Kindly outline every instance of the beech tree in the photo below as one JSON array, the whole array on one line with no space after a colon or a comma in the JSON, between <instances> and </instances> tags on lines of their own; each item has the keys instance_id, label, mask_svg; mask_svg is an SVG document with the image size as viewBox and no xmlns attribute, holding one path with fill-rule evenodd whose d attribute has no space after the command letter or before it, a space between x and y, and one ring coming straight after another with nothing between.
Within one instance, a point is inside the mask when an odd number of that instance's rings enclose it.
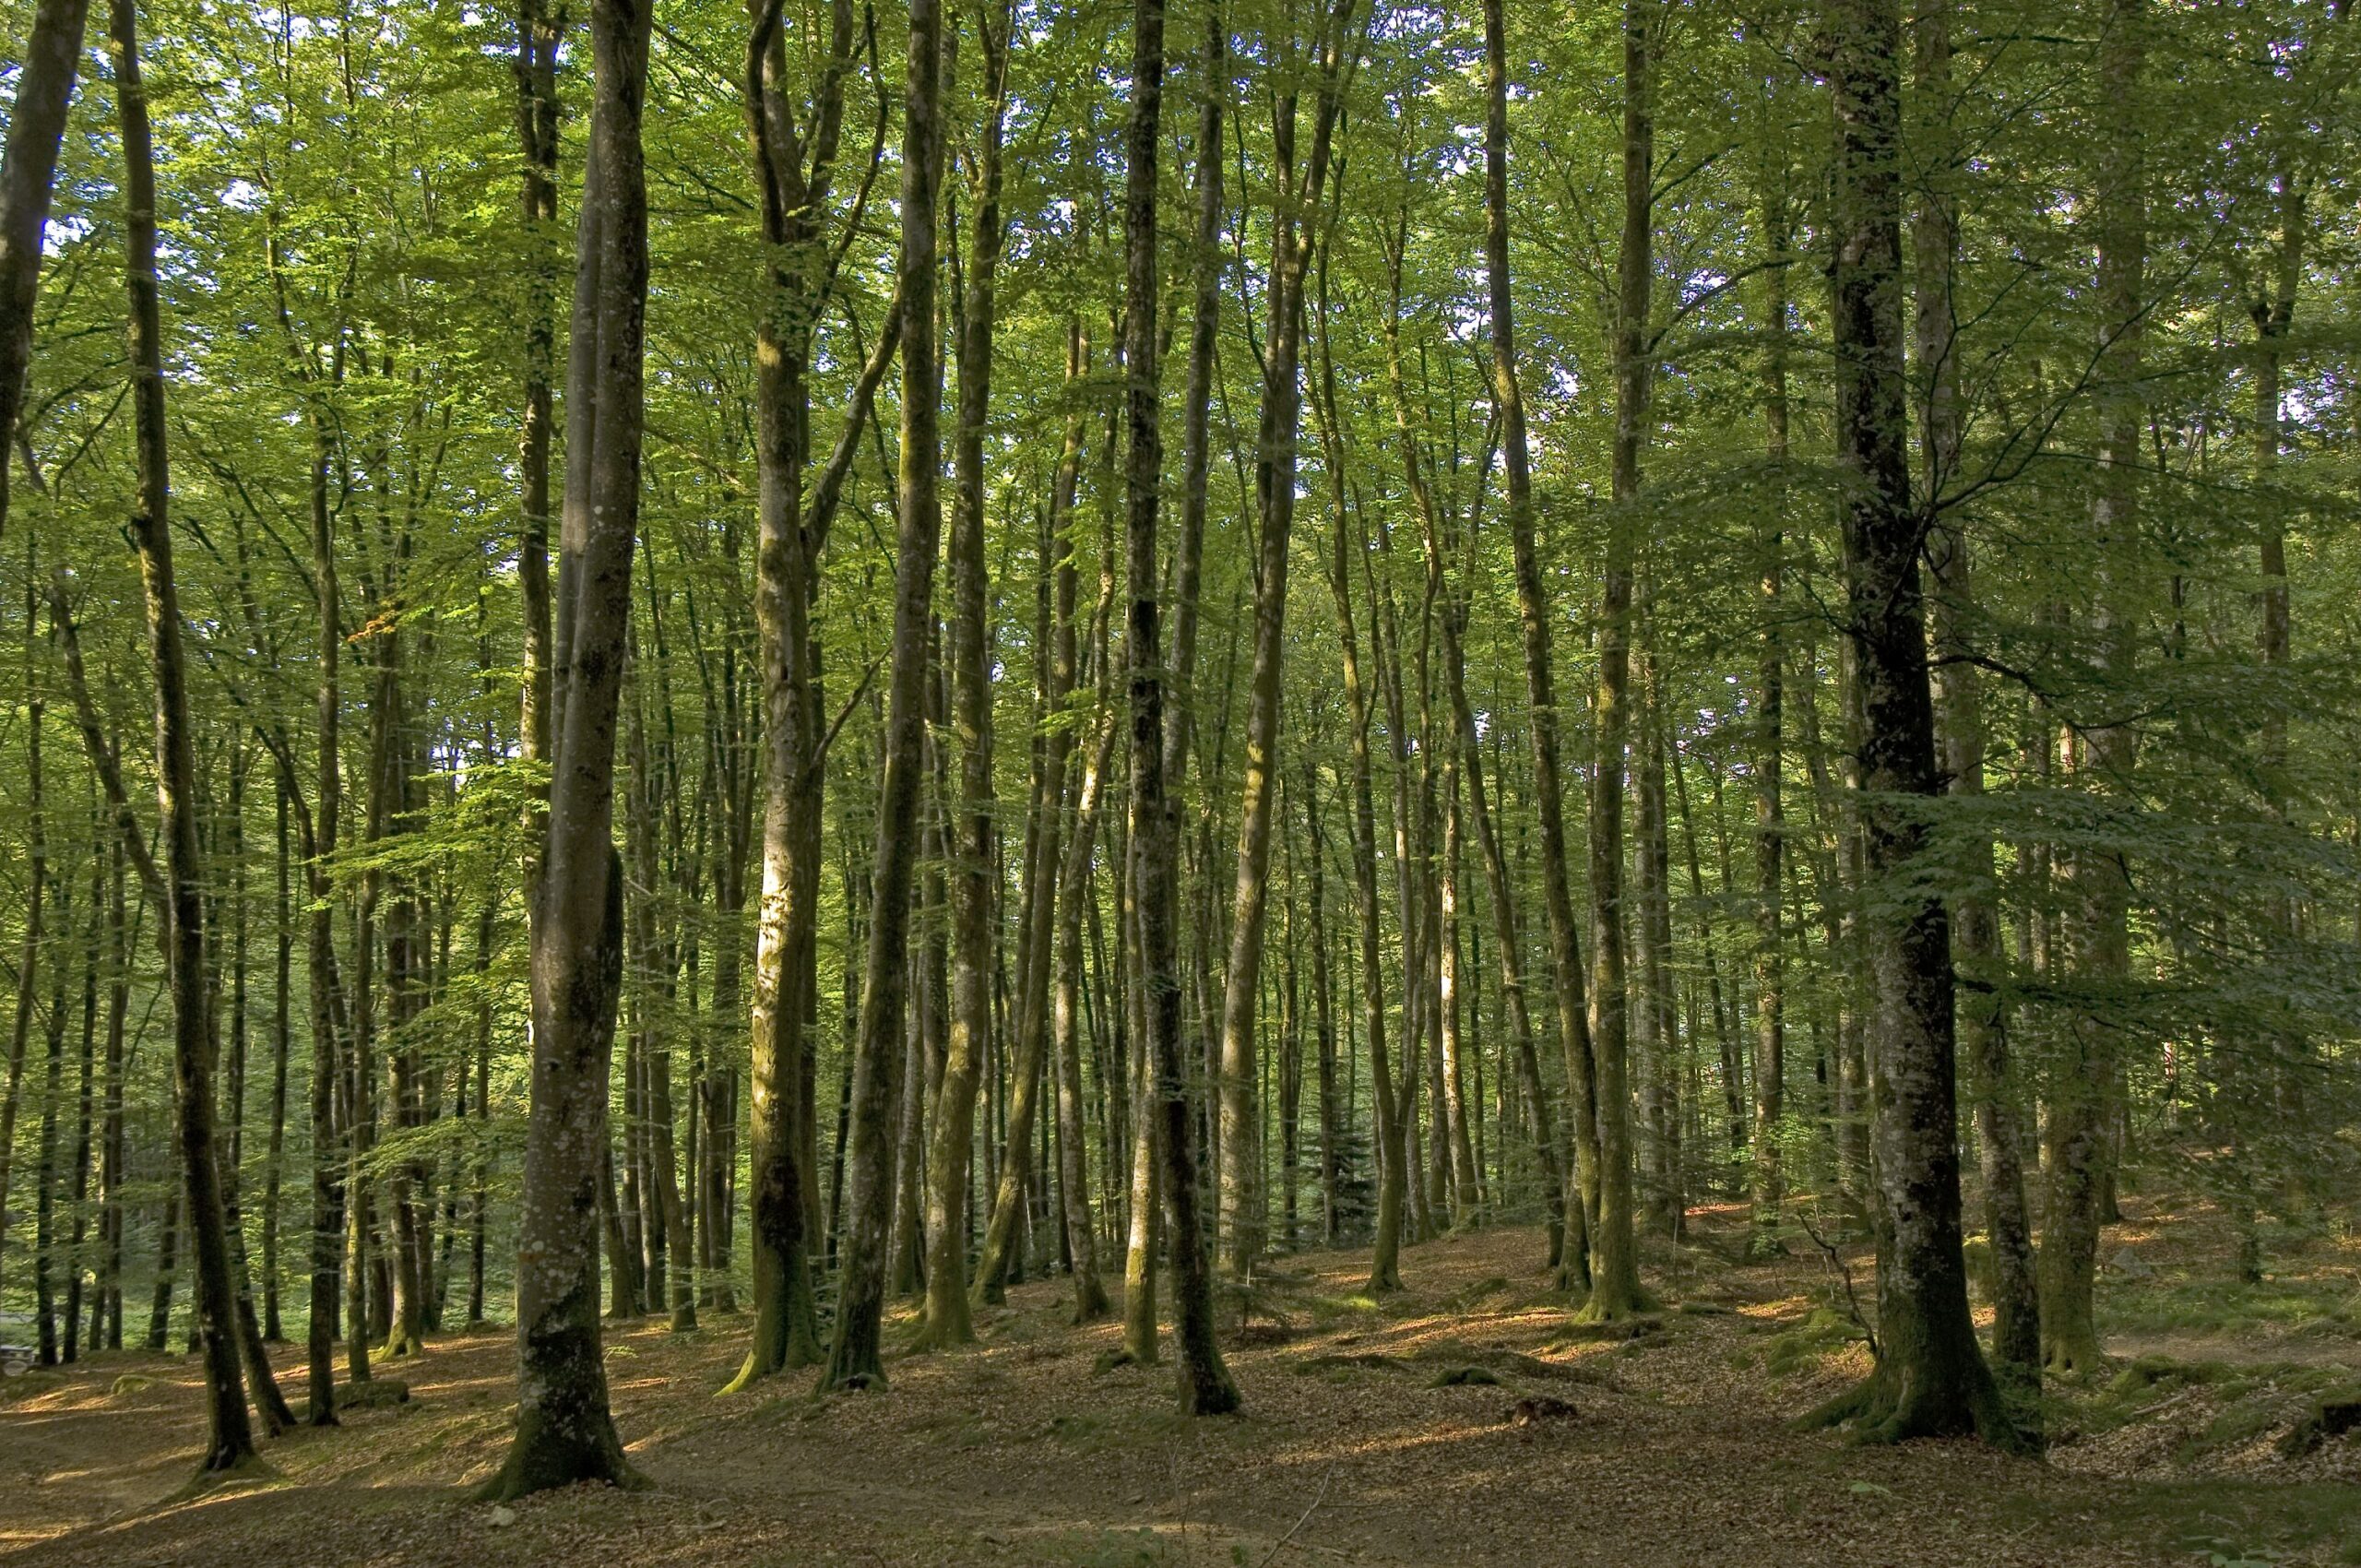
<instances>
[{"instance_id":1,"label":"beech tree","mask_svg":"<svg viewBox=\"0 0 2361 1568\"><path fill-rule=\"evenodd\" d=\"M116 6L109 62L80 82L81 6L26 0L0 169L0 412L8 457L0 622L0 1314L40 1362L131 1347L200 1347L227 1467L284 1424L270 1341L301 1339L309 1421L329 1426L478 1331L517 1334L520 1409L498 1495L628 1473L604 1384L611 1333L707 1335L751 1393L808 1368L825 1391L948 1376L1015 1311L1121 1317L1121 1355L1173 1358L1186 1410L1257 1401L1253 1344L1327 1247L1377 1296L1436 1282L1434 1241L1504 1227L1545 1307L1585 1336L1683 1300L1719 1235L1773 1272L1846 1258L1875 1373L1823 1413L1871 1435L2029 1440L2035 1390L2087 1384L2127 1331L2117 1225L2169 1192L2234 1240L2220 1288L2249 1293L2334 1221L2361 1113L2353 756L2352 30L2341 6L2264 0L2229 15L2109 1L1778 6L1733 25L1649 0L1593 11L1204 0L1093 8L708 3Z\"/></svg>"}]
</instances>

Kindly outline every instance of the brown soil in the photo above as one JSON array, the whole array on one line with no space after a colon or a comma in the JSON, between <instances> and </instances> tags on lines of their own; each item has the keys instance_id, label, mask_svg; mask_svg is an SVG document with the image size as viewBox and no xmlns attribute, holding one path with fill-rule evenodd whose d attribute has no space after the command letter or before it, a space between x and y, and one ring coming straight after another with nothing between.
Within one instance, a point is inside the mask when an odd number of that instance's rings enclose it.
<instances>
[{"instance_id":1,"label":"brown soil","mask_svg":"<svg viewBox=\"0 0 2361 1568\"><path fill-rule=\"evenodd\" d=\"M1843 1293L1813 1258L1734 1269L1735 1216L1699 1215L1707 1247L1654 1256L1653 1283L1680 1307L1628 1342L1579 1336L1538 1275L1538 1234L1506 1229L1411 1249L1403 1265L1412 1290L1376 1306L1357 1299L1366 1254L1320 1253L1289 1261L1230 1358L1249 1414L1190 1424L1172 1416L1169 1369L1092 1370L1117 1329L1066 1327L1062 1282L1027 1284L981 1321L977 1348L891 1361L892 1390L815 1400L802 1373L766 1392L714 1398L742 1352L741 1324L718 1318L694 1336L611 1324L610 1368L618 1422L648 1491L581 1490L497 1510L469 1503L466 1488L496 1468L507 1436L514 1344L505 1334L447 1337L385 1373L409 1381L412 1401L267 1443L272 1477L176 1503L200 1434L195 1365L184 1357L105 1356L0 1403L0 1558L55 1565L624 1563L645 1565L1057 1563L1097 1565L1327 1563L1687 1565L2144 1564L2203 1560L2132 1484L1944 1443L1867 1450L1787 1423L1863 1369L1863 1352L1837 1346L1782 1378L1762 1369L1773 1339ZM281 1376L298 1391L301 1368L290 1352Z\"/></svg>"}]
</instances>

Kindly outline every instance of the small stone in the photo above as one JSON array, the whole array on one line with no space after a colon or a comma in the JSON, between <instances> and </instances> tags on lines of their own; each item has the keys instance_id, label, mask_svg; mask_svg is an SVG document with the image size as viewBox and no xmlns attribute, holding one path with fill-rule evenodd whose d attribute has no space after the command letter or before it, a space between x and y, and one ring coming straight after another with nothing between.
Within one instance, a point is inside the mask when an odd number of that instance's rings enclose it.
<instances>
[{"instance_id":1,"label":"small stone","mask_svg":"<svg viewBox=\"0 0 2361 1568\"><path fill-rule=\"evenodd\" d=\"M486 1512L485 1522L490 1527L500 1528L513 1525L516 1519L516 1511L504 1505L494 1505Z\"/></svg>"}]
</instances>

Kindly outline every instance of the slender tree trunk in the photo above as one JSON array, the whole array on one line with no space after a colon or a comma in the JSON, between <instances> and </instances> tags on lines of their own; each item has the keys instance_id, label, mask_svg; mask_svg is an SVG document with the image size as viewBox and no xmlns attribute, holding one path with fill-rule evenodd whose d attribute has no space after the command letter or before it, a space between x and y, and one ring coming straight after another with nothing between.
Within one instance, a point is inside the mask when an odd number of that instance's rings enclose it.
<instances>
[{"instance_id":1,"label":"slender tree trunk","mask_svg":"<svg viewBox=\"0 0 2361 1568\"><path fill-rule=\"evenodd\" d=\"M1996 988L2004 977L1998 921L1987 888L1996 876L1990 837L1981 835L1967 846L1968 889L1952 900L1953 960L1962 982L1957 1000L1957 1040L1973 1092L1987 1234L1993 1261L1993 1362L2037 1384L2041 1353L2039 1304L2005 1009ZM1953 289L1958 238L1956 141L1949 119L1952 99L1951 5L1939 1L1921 9L1914 23L1916 86L1929 121L1920 128L1932 170L1916 197L1912 221L1916 267L1914 341L1921 410L1922 505L1938 506L1958 476L1963 442ZM1975 605L1966 529L1954 514L1942 513L1928 537L1927 554L1935 589L1930 607L1935 709L1942 769L1950 794L1972 800L1983 793L1986 742L1981 694L1971 658Z\"/></svg>"},{"instance_id":2,"label":"slender tree trunk","mask_svg":"<svg viewBox=\"0 0 2361 1568\"><path fill-rule=\"evenodd\" d=\"M1595 1064L1598 1176L1591 1237L1592 1290L1585 1315L1605 1321L1629 1314L1640 1305L1631 1197L1631 1114L1627 1089L1629 996L1624 920L1624 797L1630 728L1629 696L1635 524L1631 516L1639 489L1649 375L1647 338L1652 288L1653 153L1653 50L1657 24L1656 0L1628 0L1624 12L1623 210L1614 338L1616 415L1611 469L1613 497L1603 576L1597 681L1593 707L1596 755L1589 804L1589 861L1594 945L1589 1001Z\"/></svg>"},{"instance_id":3,"label":"slender tree trunk","mask_svg":"<svg viewBox=\"0 0 2361 1568\"><path fill-rule=\"evenodd\" d=\"M902 1052L909 907L915 859L908 822L919 793L919 744L933 576L941 542L939 414L942 386L935 315L943 21L938 0L913 0L907 49L899 275L907 328L902 336L902 403L896 587L884 763L878 802L871 921L860 1008L860 1035L852 1063L845 1212L836 1330L822 1384L827 1389L883 1386L881 1324L893 1199L891 1113Z\"/></svg>"},{"instance_id":4,"label":"slender tree trunk","mask_svg":"<svg viewBox=\"0 0 2361 1568\"><path fill-rule=\"evenodd\" d=\"M32 538L29 531L24 678L27 723L26 736L27 885L23 940L18 969L18 984L5 1087L0 1088L0 1264L6 1261L9 1191L17 1124L22 1102L24 1068L35 1009L42 946L48 877L42 749L41 742L44 707L37 682L35 651Z\"/></svg>"},{"instance_id":5,"label":"slender tree trunk","mask_svg":"<svg viewBox=\"0 0 2361 1568\"><path fill-rule=\"evenodd\" d=\"M90 892L90 916L84 944L81 1020L75 1134L67 1200L71 1213L65 1251L66 1273L63 1359L69 1363L78 1359L82 1348L81 1315L87 1259L89 1187L93 1146L99 974L105 963L102 937L107 876L103 838L94 838Z\"/></svg>"},{"instance_id":6,"label":"slender tree trunk","mask_svg":"<svg viewBox=\"0 0 2361 1568\"><path fill-rule=\"evenodd\" d=\"M272 1074L262 1220L264 1336L271 1343L284 1342L281 1317L280 1217L289 1066L291 1040L291 975L293 939L291 886L288 792L283 779L275 794L274 992L271 1031Z\"/></svg>"},{"instance_id":7,"label":"slender tree trunk","mask_svg":"<svg viewBox=\"0 0 2361 1568\"><path fill-rule=\"evenodd\" d=\"M1765 160L1778 165L1761 181L1767 248L1763 404L1766 459L1773 469L1769 503L1759 530L1761 630L1753 766L1755 897L1752 971L1755 1001L1751 1096L1749 1256L1767 1257L1785 1250L1779 1233L1784 1190L1781 1119L1785 1116L1786 980L1782 919L1786 832L1784 799L1784 509L1786 491L1784 469L1788 459L1787 322L1789 308L1784 257L1789 243L1786 152L1780 150ZM1733 1143L1745 1137L1742 1123L1733 1116Z\"/></svg>"},{"instance_id":8,"label":"slender tree trunk","mask_svg":"<svg viewBox=\"0 0 2361 1568\"><path fill-rule=\"evenodd\" d=\"M1057 968L1051 1025L1056 1059L1062 1191L1074 1289L1074 1317L1076 1323L1093 1322L1106 1314L1109 1303L1099 1277L1097 1241L1087 1197L1080 1052L1083 904L1091 897L1090 878L1101 791L1112 756L1115 731L1111 722L1104 729L1079 783L1072 834L1059 868ZM1062 569L1071 576L1071 553Z\"/></svg>"},{"instance_id":9,"label":"slender tree trunk","mask_svg":"<svg viewBox=\"0 0 2361 1568\"><path fill-rule=\"evenodd\" d=\"M1347 710L1351 841L1364 1028L1370 1060L1377 1201L1368 1289L1371 1294L1401 1290L1399 1256L1408 1172L1400 1157L1400 1117L1386 1040L1382 936L1371 748L1372 702L1363 674L1352 587L1352 562L1367 554L1366 544L1347 503L1344 439L1327 332L1328 303L1323 287L1320 345L1322 436L1330 485L1331 530L1329 564Z\"/></svg>"},{"instance_id":10,"label":"slender tree trunk","mask_svg":"<svg viewBox=\"0 0 2361 1568\"><path fill-rule=\"evenodd\" d=\"M1340 1192L1344 1108L1339 1102L1335 1008L1326 924L1324 864L1327 846L1321 825L1317 766L1307 749L1302 776L1308 867L1308 926L1314 1024L1322 1242L1332 1249L1341 1243Z\"/></svg>"},{"instance_id":11,"label":"slender tree trunk","mask_svg":"<svg viewBox=\"0 0 2361 1568\"><path fill-rule=\"evenodd\" d=\"M2111 0L2097 65L2102 106L2091 221L2096 232L2096 294L2101 331L2096 372L2099 436L2089 524L2099 571L2088 617L2094 680L2120 692L2132 673L2138 622L2128 602L2127 561L2139 545L2138 485L2147 422L2142 387L2147 212L2142 130L2136 113L2145 65L2145 0ZM2104 1364L2093 1314L2093 1290L2110 1160L2108 1119L2121 1059L2112 1021L2086 1016L2072 1020L2061 1041L2068 1054L2053 1076L2047 1123L2047 1176L2040 1259L2040 1327L2047 1370L2059 1375L2087 1374ZM2058 850L2070 964L2078 987L2098 991L2128 981L2130 961L2129 872L2115 849L2087 846ZM2130 788L2138 734L2129 723L2078 729L2070 744L2070 764L2098 795L2122 797Z\"/></svg>"},{"instance_id":12,"label":"slender tree trunk","mask_svg":"<svg viewBox=\"0 0 2361 1568\"><path fill-rule=\"evenodd\" d=\"M1159 636L1157 525L1162 476L1157 363L1157 171L1164 67L1163 0L1134 0L1130 116L1126 137L1124 374L1128 451L1124 478L1129 608L1127 632L1132 731L1130 749L1133 822L1129 855L1137 950L1136 970L1145 1016L1172 1260L1180 1408L1191 1416L1235 1411L1240 1400L1215 1339L1210 1273L1199 1213L1198 1171L1180 1047L1180 985L1176 963L1177 821L1166 793L1163 676Z\"/></svg>"},{"instance_id":13,"label":"slender tree trunk","mask_svg":"<svg viewBox=\"0 0 2361 1568\"><path fill-rule=\"evenodd\" d=\"M958 397L955 421L955 490L950 539L951 614L948 643L953 731L958 742L959 786L951 817L954 851L949 887L952 920L951 1028L927 1170L927 1293L921 1341L935 1345L964 1344L974 1337L968 1297L967 1192L970 1181L977 1075L991 1038L996 840L992 766L991 646L988 632L983 435L990 410L996 304L995 278L1003 231L999 202L1012 10L1007 0L993 0L979 9L983 114L973 156L970 237L964 261L965 297L958 314ZM1012 1091L1019 1108L1002 1152L999 1191L979 1268L979 1293L987 1301L1000 1291L1010 1256L1009 1242L1025 1193L1024 1176L1041 1039L1021 1022L1020 1063Z\"/></svg>"},{"instance_id":14,"label":"slender tree trunk","mask_svg":"<svg viewBox=\"0 0 2361 1568\"><path fill-rule=\"evenodd\" d=\"M1511 531L1534 763L1534 791L1560 1045L1566 1070L1578 1200L1566 1204L1568 1231L1560 1277L1568 1289L1587 1290L1592 1285L1590 1229L1599 1202L1600 1156L1597 1138L1596 1067L1563 824L1558 701L1552 669L1551 609L1536 547L1530 445L1517 363L1509 256L1507 74L1503 0L1486 0L1486 253L1493 398L1500 411L1507 520Z\"/></svg>"},{"instance_id":15,"label":"slender tree trunk","mask_svg":"<svg viewBox=\"0 0 2361 1568\"><path fill-rule=\"evenodd\" d=\"M1352 31L1348 7L1322 7L1312 53L1321 74L1310 152L1300 168L1296 162L1296 95L1292 85L1283 89L1275 113L1275 177L1263 401L1255 474L1260 528L1245 759L1227 973L1220 1016L1218 1231L1221 1269L1234 1277L1244 1277L1265 1246L1255 1021L1268 898L1270 846L1274 824L1287 573L1296 496L1305 277L1311 251L1303 228L1320 219Z\"/></svg>"},{"instance_id":16,"label":"slender tree trunk","mask_svg":"<svg viewBox=\"0 0 2361 1568\"><path fill-rule=\"evenodd\" d=\"M139 503L131 526L141 565L156 706L158 803L165 856L171 1000L174 1022L175 1128L192 1247L196 1261L196 1328L205 1364L208 1432L201 1474L243 1469L257 1460L241 1376L235 1296L214 1128L216 1043L208 1003L204 881L196 815L196 770L168 508L169 497L152 141L137 51L136 0L111 0L109 43L124 148L131 347Z\"/></svg>"},{"instance_id":17,"label":"slender tree trunk","mask_svg":"<svg viewBox=\"0 0 2361 1568\"><path fill-rule=\"evenodd\" d=\"M50 968L50 999L44 1028L44 1068L37 1139L33 1263L37 1363L53 1367L59 1360L58 1302L59 1264L56 1230L56 1196L61 1175L57 1111L63 1095L66 996L65 964L53 962ZM59 925L71 928L71 901L61 877L55 887Z\"/></svg>"}]
</instances>

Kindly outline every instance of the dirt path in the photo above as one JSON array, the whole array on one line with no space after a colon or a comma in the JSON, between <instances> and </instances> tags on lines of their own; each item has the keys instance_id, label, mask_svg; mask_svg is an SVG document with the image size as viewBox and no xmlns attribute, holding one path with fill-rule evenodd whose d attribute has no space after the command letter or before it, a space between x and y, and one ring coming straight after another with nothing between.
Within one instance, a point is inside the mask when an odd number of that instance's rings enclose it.
<instances>
[{"instance_id":1,"label":"dirt path","mask_svg":"<svg viewBox=\"0 0 2361 1568\"><path fill-rule=\"evenodd\" d=\"M618 1420L650 1491L573 1492L497 1511L467 1503L465 1487L495 1468L506 1439L514 1348L505 1336L448 1338L400 1369L413 1401L268 1444L274 1479L174 1505L201 1419L190 1363L172 1357L108 1357L0 1414L0 1557L43 1564L563 1564L578 1556L634 1564L889 1563L1257 1564L1595 1564L1601 1568L1737 1562L1807 1565L2128 1564L2186 1561L2189 1525L2158 1490L1944 1443L1867 1451L1785 1423L1860 1370L1857 1351L1833 1350L1785 1378L1762 1370L1762 1349L1810 1312L1816 1272L1806 1265L1703 1273L1691 1253L1688 1306L1629 1344L1572 1339L1562 1306L1540 1292L1535 1233L1509 1230L1415 1249L1405 1259L1413 1291L1379 1310L1355 1297L1362 1260L1345 1253L1298 1259L1272 1301L1287 1324L1231 1352L1249 1416L1190 1424L1170 1416L1167 1371L1093 1368L1116 1329L1065 1327L1059 1282L1021 1287L971 1351L893 1361L891 1392L815 1401L800 1376L773 1393L714 1399L742 1348L732 1321L689 1336L637 1326L610 1338ZM2275 1499L2251 1488L2225 1529L2267 1529ZM1560 1402L1576 1412L1516 1420L1519 1400Z\"/></svg>"}]
</instances>

